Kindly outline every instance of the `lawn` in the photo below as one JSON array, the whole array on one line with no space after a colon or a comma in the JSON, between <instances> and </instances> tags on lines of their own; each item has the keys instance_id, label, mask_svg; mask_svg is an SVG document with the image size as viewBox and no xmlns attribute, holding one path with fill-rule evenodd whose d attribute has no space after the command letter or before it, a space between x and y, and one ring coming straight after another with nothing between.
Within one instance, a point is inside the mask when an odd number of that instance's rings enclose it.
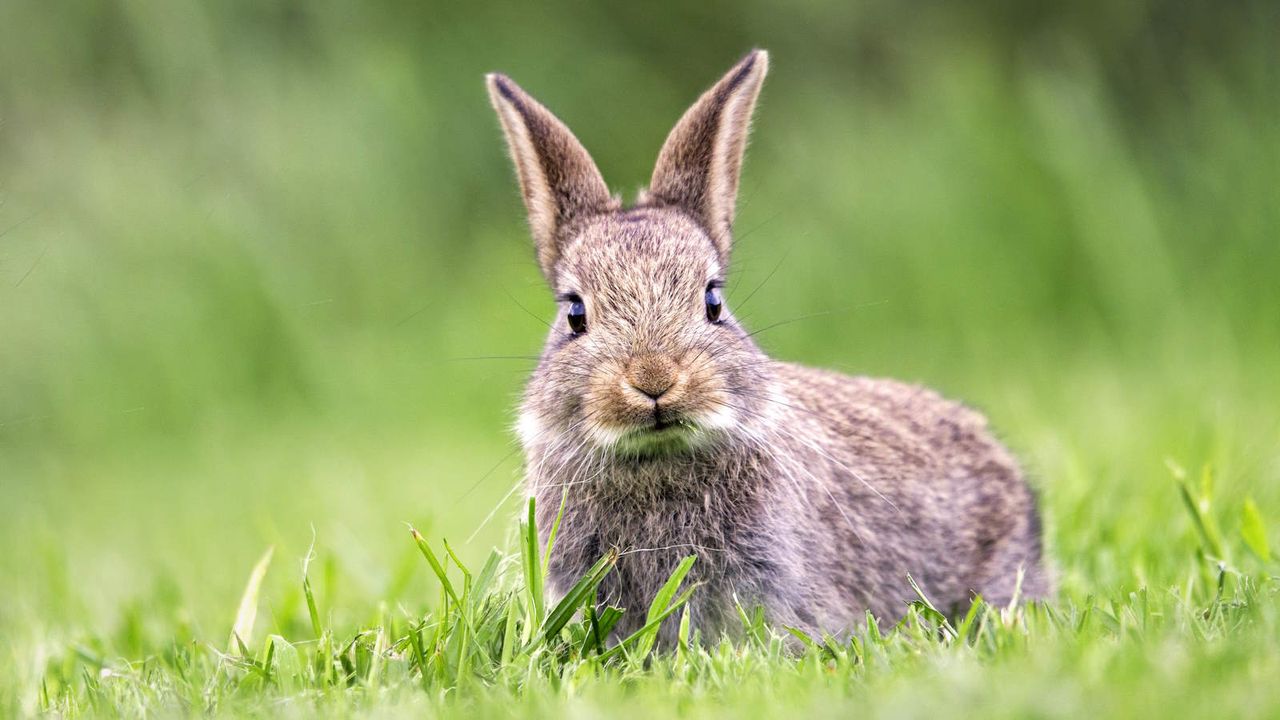
<instances>
[{"instance_id":1,"label":"lawn","mask_svg":"<svg viewBox=\"0 0 1280 720\"><path fill-rule=\"evenodd\" d=\"M22 1L0 5L0 650L0 715L447 716L1276 717L1280 712L1280 133L1272 7L1259 3L1201 12L1149 2L1021 10L990 1L958 7L807 4L783 16L759 2L664 7L338 5L282 3L89 3L61 12ZM743 610L743 631L726 640L687 634L680 648L651 649L647 632L614 649L594 641L612 611L574 614L586 601L559 607L541 597L541 550L528 547L512 410L554 307L534 265L516 187L482 83L484 72L503 69L573 126L614 188L629 196L644 183L665 133L699 91L752 45L773 54L744 176L728 302L775 358L926 383L985 411L1039 490L1060 595L1044 606L986 607L944 619L921 597L902 624L860 627L852 639L800 638ZM679 625L686 586L674 580L652 607L626 609Z\"/></svg>"}]
</instances>

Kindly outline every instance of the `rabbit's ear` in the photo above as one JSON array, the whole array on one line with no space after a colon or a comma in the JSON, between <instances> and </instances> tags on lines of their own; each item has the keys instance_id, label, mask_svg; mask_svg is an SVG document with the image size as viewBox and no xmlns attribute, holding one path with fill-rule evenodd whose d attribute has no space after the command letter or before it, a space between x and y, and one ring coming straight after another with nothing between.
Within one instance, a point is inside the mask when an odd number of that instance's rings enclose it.
<instances>
[{"instance_id":1,"label":"rabbit's ear","mask_svg":"<svg viewBox=\"0 0 1280 720\"><path fill-rule=\"evenodd\" d=\"M590 155L567 127L548 110L503 74L488 74L486 79L491 101L500 119L518 176L541 269L548 278L553 278L555 267L560 258L560 245L564 228L575 219L612 209L617 203L610 197L606 184Z\"/></svg>"},{"instance_id":2,"label":"rabbit's ear","mask_svg":"<svg viewBox=\"0 0 1280 720\"><path fill-rule=\"evenodd\" d=\"M752 113L768 67L768 53L763 50L754 50L745 57L687 111L669 135L660 153L646 198L647 202L682 207L700 220L710 235L722 259L727 262L731 241L731 231L742 160L746 145Z\"/></svg>"}]
</instances>

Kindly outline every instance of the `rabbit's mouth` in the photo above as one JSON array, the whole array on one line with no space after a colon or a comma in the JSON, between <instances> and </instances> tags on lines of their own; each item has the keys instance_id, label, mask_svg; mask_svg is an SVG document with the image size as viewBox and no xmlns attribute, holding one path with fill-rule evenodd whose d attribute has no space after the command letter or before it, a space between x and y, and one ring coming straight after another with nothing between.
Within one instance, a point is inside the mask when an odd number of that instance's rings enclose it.
<instances>
[{"instance_id":1,"label":"rabbit's mouth","mask_svg":"<svg viewBox=\"0 0 1280 720\"><path fill-rule=\"evenodd\" d=\"M653 424L630 430L621 435L614 444L615 449L622 455L650 456L674 454L687 451L693 448L702 430L698 425L682 417L655 417Z\"/></svg>"},{"instance_id":2,"label":"rabbit's mouth","mask_svg":"<svg viewBox=\"0 0 1280 720\"><path fill-rule=\"evenodd\" d=\"M660 432L670 429L696 429L695 424L687 420L683 414L655 402L652 418L653 424L639 429L644 432Z\"/></svg>"}]
</instances>

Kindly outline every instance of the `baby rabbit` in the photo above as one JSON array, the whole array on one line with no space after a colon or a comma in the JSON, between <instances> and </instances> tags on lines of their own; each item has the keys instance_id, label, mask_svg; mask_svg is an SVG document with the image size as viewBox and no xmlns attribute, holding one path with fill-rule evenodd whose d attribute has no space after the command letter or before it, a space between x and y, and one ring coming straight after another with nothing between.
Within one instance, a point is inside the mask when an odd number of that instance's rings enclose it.
<instances>
[{"instance_id":1,"label":"baby rabbit","mask_svg":"<svg viewBox=\"0 0 1280 720\"><path fill-rule=\"evenodd\" d=\"M872 612L881 620L897 620L916 596L907 576L943 611L964 609L975 593L994 603L1008 603L1017 592L1033 600L1052 592L1043 560L1036 499L1011 455L991 434L982 415L922 387L813 369L768 358L734 317L722 294L731 252L731 227L749 124L769 63L765 50L749 53L683 115L661 149L649 187L630 208L611 195L591 157L565 125L507 77L492 73L486 81L517 172L540 267L560 306L542 356L526 388L517 426L544 543L568 491L547 574L554 593L562 593L611 547L623 553L601 587L600 599L627 609L615 638L641 627L648 603L684 555L699 556L689 578L702 584L688 604L693 625L711 637L741 626L736 607L762 607L770 621L811 631L846 632ZM662 640L671 642L675 623L666 623Z\"/></svg>"}]
</instances>

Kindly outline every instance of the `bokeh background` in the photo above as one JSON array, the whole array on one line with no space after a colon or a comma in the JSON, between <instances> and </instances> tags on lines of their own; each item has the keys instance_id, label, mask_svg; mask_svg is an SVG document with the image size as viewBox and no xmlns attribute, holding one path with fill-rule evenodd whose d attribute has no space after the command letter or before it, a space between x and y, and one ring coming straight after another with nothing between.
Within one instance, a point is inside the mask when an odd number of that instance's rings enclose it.
<instances>
[{"instance_id":1,"label":"bokeh background","mask_svg":"<svg viewBox=\"0 0 1280 720\"><path fill-rule=\"evenodd\" d=\"M223 638L246 574L267 545L277 549L268 592L273 623L299 619L299 564L314 536L322 601L339 623L367 621L382 601L419 607L435 596L401 522L410 521L474 559L505 540L521 463L508 427L529 361L472 357L537 355L553 305L534 266L518 192L482 85L483 72L505 70L576 130L612 186L629 197L645 182L665 134L686 106L751 46L773 52L744 176L729 300L747 320L776 357L928 383L984 409L1030 470L1044 500L1049 544L1070 595L1179 581L1196 542L1169 468L1210 469L1226 517L1251 493L1273 528L1280 512L1280 118L1277 3L1022 2L396 3L153 0L57 3L0 2L0 587L0 634L24 661L86 634L132 623L129 639L186 627L195 637Z\"/></svg>"}]
</instances>

